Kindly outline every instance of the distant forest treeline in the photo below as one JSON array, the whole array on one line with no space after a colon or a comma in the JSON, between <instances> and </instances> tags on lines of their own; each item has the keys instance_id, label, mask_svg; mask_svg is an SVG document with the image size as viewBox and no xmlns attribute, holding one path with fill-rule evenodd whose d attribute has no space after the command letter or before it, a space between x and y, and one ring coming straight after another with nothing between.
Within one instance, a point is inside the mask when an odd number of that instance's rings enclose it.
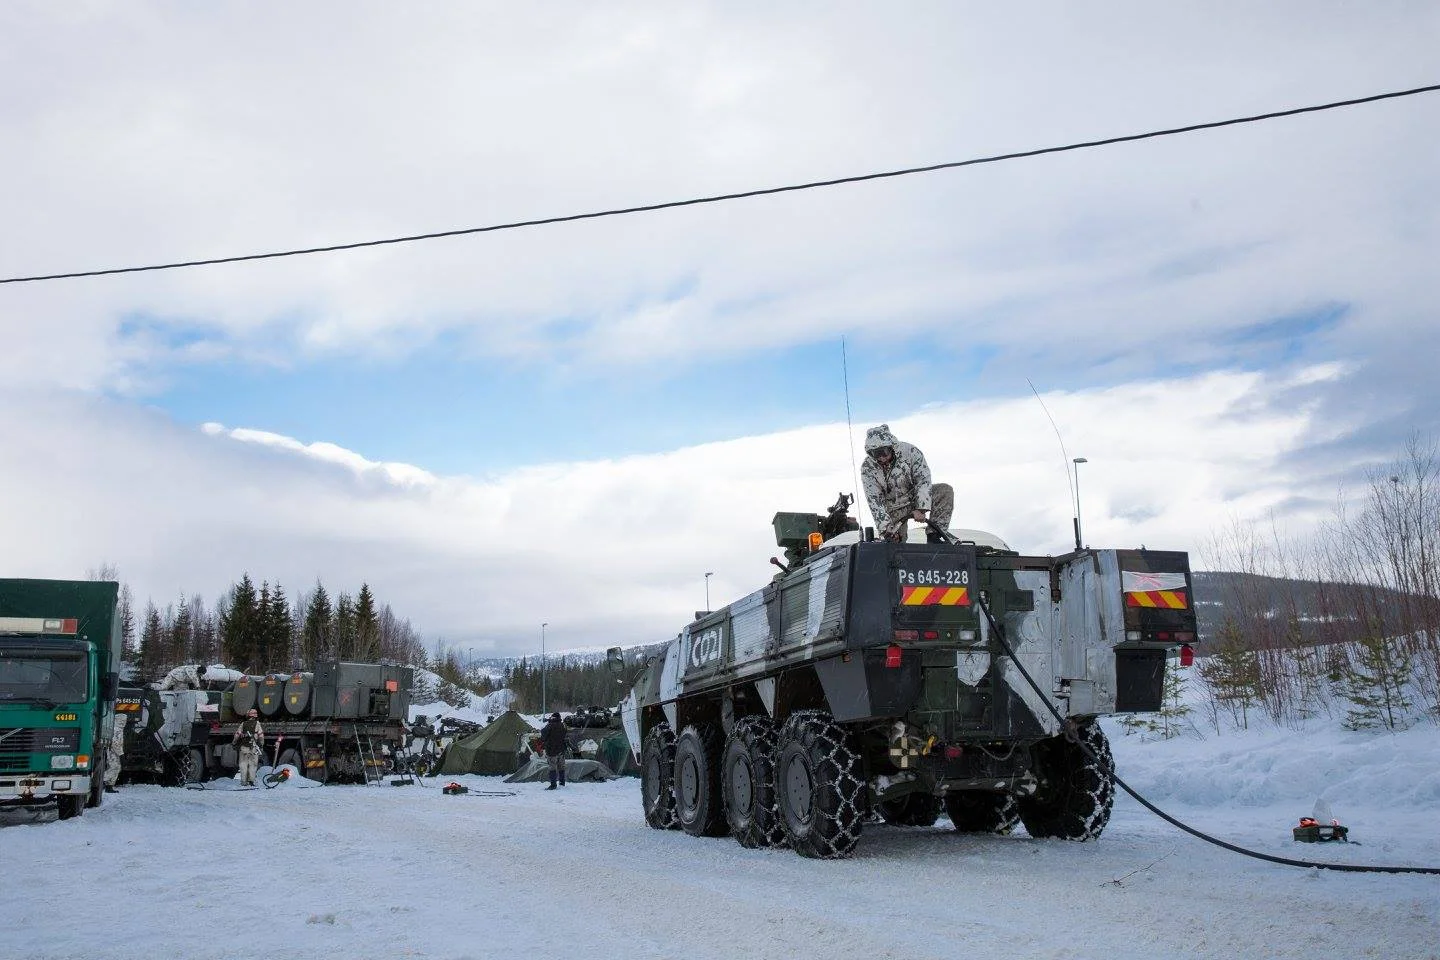
<instances>
[{"instance_id":1,"label":"distant forest treeline","mask_svg":"<svg viewBox=\"0 0 1440 960\"><path fill-rule=\"evenodd\" d=\"M120 609L124 660L133 665L138 681L156 681L177 665L218 663L253 674L293 671L326 659L369 661L384 659L420 666L427 665L423 639L410 622L397 616L388 604L379 603L366 583L353 596L343 591L334 597L320 582L312 590L297 597L292 605L281 584L262 581L258 588L247 573L211 607L198 595L182 596L162 609L149 602L143 611L137 611L129 587L122 587ZM103 568L90 574L97 579L115 579L114 568Z\"/></svg>"}]
</instances>

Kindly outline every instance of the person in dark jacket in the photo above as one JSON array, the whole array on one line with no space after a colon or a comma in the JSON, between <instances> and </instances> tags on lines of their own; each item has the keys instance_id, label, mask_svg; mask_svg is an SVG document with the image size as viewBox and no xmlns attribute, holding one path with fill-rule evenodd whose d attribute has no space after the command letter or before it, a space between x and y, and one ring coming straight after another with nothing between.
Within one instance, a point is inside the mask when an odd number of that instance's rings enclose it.
<instances>
[{"instance_id":1,"label":"person in dark jacket","mask_svg":"<svg viewBox=\"0 0 1440 960\"><path fill-rule=\"evenodd\" d=\"M541 729L540 738L549 769L550 785L545 789L552 790L559 786L565 786L565 759L568 748L567 729L563 722L559 713L554 712Z\"/></svg>"}]
</instances>

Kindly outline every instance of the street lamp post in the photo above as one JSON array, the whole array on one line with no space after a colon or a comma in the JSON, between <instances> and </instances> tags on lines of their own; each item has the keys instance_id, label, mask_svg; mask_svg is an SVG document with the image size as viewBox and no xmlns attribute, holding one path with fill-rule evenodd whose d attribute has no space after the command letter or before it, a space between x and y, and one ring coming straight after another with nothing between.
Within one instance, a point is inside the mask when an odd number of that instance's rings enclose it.
<instances>
[{"instance_id":1,"label":"street lamp post","mask_svg":"<svg viewBox=\"0 0 1440 960\"><path fill-rule=\"evenodd\" d=\"M544 715L546 708L546 667L545 644L545 632L548 622L542 622L542 654L541 673L542 689L541 714Z\"/></svg>"},{"instance_id":2,"label":"street lamp post","mask_svg":"<svg viewBox=\"0 0 1440 960\"><path fill-rule=\"evenodd\" d=\"M1082 549L1081 514L1081 504L1078 474L1078 465L1089 462L1085 457L1073 458L1075 483L1075 510L1074 523L1075 547L1077 551Z\"/></svg>"},{"instance_id":3,"label":"street lamp post","mask_svg":"<svg viewBox=\"0 0 1440 960\"><path fill-rule=\"evenodd\" d=\"M704 574L705 592L705 609L708 613L711 609L710 605L709 584L709 580L712 575L713 577L713 572L707 572Z\"/></svg>"}]
</instances>

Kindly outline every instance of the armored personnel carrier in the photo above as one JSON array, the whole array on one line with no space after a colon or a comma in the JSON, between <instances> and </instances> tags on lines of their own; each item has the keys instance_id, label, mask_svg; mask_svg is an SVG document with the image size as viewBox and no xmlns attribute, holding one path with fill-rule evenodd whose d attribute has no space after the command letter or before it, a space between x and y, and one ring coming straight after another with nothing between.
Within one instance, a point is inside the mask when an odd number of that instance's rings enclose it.
<instances>
[{"instance_id":1,"label":"armored personnel carrier","mask_svg":"<svg viewBox=\"0 0 1440 960\"><path fill-rule=\"evenodd\" d=\"M1187 553L1144 549L1080 549L1062 556L1022 556L996 537L976 531L946 531L932 544L918 528L907 542L878 541L848 518L848 495L826 514L777 513L772 523L788 561L770 583L714 612L702 612L652 660L620 708L626 735L642 767L642 803L648 825L703 836L733 835L745 847L788 845L804 857L835 858L851 854L866 821L876 815L895 825L929 826L943 810L958 831L1005 833L1021 822L1032 836L1085 840L1099 836L1108 821L1114 794L1113 762L1098 716L1160 710L1167 654L1194 641L1195 623Z\"/></svg>"}]
</instances>

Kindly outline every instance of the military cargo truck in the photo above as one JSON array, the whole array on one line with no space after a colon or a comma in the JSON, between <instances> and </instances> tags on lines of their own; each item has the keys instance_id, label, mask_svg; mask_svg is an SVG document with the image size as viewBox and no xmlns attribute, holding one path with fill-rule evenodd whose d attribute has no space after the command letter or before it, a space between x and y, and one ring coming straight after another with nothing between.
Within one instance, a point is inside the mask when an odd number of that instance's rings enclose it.
<instances>
[{"instance_id":1,"label":"military cargo truck","mask_svg":"<svg viewBox=\"0 0 1440 960\"><path fill-rule=\"evenodd\" d=\"M238 767L238 752L232 741L249 709L258 711L266 739L262 763L293 765L309 778L325 782L369 782L393 771L395 758L404 747L413 669L405 666L331 661L318 664L315 670L259 677L243 676L222 690L167 690L128 688L122 690L119 707L137 717L127 730L125 769L128 779L147 779L167 783L196 783L219 776L232 775Z\"/></svg>"},{"instance_id":2,"label":"military cargo truck","mask_svg":"<svg viewBox=\"0 0 1440 960\"><path fill-rule=\"evenodd\" d=\"M910 543L878 541L838 521L831 515L779 513L772 522L789 561L769 585L689 623L650 664L621 707L624 729L642 768L642 801L648 825L702 835L732 835L745 846L788 845L804 857L847 857L872 816L899 825L932 825L944 809L957 831L1005 833L1021 822L1032 836L1085 840L1098 836L1108 822L1114 791L1112 760L1098 716L1159 710L1167 653L1195 639L1188 555L1172 550L1081 549L1058 557L1021 555L993 536L972 531L927 544L924 529L912 530Z\"/></svg>"},{"instance_id":3,"label":"military cargo truck","mask_svg":"<svg viewBox=\"0 0 1440 960\"><path fill-rule=\"evenodd\" d=\"M79 816L102 802L104 767L109 744L120 657L117 582L0 579L0 805L55 804L61 820Z\"/></svg>"}]
</instances>

